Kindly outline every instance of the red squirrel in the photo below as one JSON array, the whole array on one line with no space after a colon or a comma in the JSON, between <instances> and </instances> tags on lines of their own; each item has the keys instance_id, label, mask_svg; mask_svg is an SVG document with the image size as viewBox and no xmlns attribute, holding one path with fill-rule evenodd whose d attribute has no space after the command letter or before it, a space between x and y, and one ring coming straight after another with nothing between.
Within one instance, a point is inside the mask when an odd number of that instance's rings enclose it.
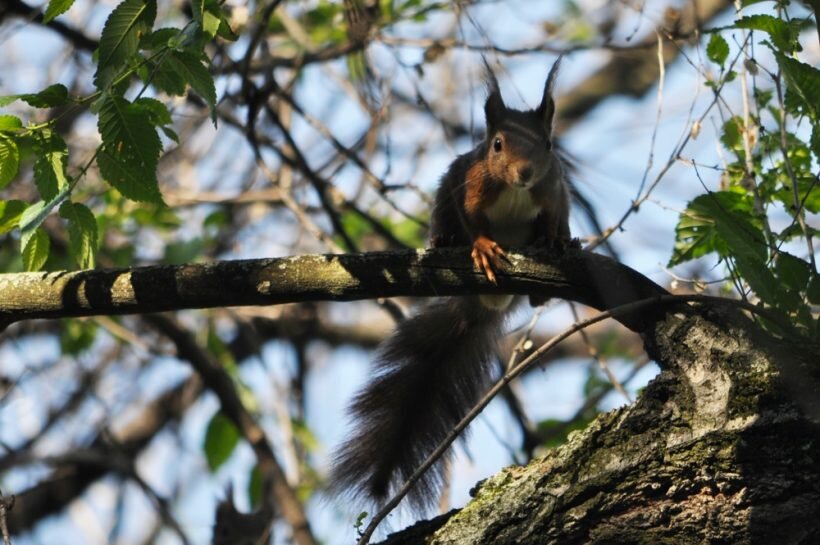
<instances>
[{"instance_id":1,"label":"red squirrel","mask_svg":"<svg viewBox=\"0 0 820 545\"><path fill-rule=\"evenodd\" d=\"M380 502L396 491L446 436L450 429L468 412L490 385L496 344L503 332L504 317L513 306L512 294L443 298L426 305L419 313L400 323L394 333L378 349L372 381L354 398L350 411L357 426L335 455L331 487ZM549 71L540 105L535 110L519 111L505 106L496 79L486 64L488 95L484 108L487 126L486 138L473 150L456 158L441 180L432 214L432 246L471 246L474 266L493 282L505 256L504 247L533 245L563 245L569 241L569 194L561 163L552 146L552 122L555 109L552 88L560 60ZM436 502L443 479L441 460L422 477L406 497L414 509L423 510Z\"/></svg>"}]
</instances>

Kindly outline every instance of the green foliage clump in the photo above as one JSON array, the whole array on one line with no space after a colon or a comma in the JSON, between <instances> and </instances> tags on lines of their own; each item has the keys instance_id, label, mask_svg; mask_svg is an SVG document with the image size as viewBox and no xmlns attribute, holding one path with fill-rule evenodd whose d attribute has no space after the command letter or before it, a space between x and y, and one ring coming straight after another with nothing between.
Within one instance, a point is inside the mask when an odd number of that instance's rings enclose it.
<instances>
[{"instance_id":1,"label":"green foliage clump","mask_svg":"<svg viewBox=\"0 0 820 545\"><path fill-rule=\"evenodd\" d=\"M707 57L721 68L721 77L706 83L719 94L722 86L736 78L738 73L726 67L731 50L723 34L751 31L741 45L739 56L744 59L745 77L753 83L748 114L729 117L722 125L721 143L732 157L723 176L720 190L703 194L689 202L676 227L676 244L668 265L672 266L713 253L727 266L734 287L742 296L755 298L758 304L779 315L784 323L791 323L810 336L820 339L820 319L813 315L811 306L820 304L820 281L817 274L814 244L818 231L808 219L820 212L819 166L820 162L820 69L800 61L799 32L812 24L810 19L789 19L784 9L775 15L761 14L740 17L730 26L714 30L706 48ZM776 66L766 70L752 55L753 46L762 46L771 52ZM776 229L772 218L775 213L785 214L789 220L784 228Z\"/></svg>"},{"instance_id":2,"label":"green foliage clump","mask_svg":"<svg viewBox=\"0 0 820 545\"><path fill-rule=\"evenodd\" d=\"M39 92L0 97L0 108L18 100L38 109L61 108L61 112L45 123L27 124L14 115L0 115L0 190L12 183L21 172L21 155L29 151L33 159L33 173L40 200L29 205L20 201L0 201L0 233L19 228L24 269L40 270L49 258L50 240L41 225L56 209L67 227L70 255L81 268L93 268L99 242L98 219L86 204L72 200L84 198L77 187L95 162L103 180L125 198L162 207L163 201L156 175L157 165L163 146L158 131L173 141L179 140L171 127L171 114L163 102L142 95L149 89L180 97L190 88L209 105L215 123L216 90L204 47L214 38L235 39L217 0L200 0L192 3L193 20L181 28L153 28L157 12L157 0L123 0L111 13L105 22L95 56L97 67L94 77L95 93L82 97L71 96L64 84L54 84ZM82 166L72 165L68 147L54 129L59 120L73 109L88 107L98 116L98 126L101 142L92 159ZM51 0L44 14L47 22L71 8L73 0Z\"/></svg>"}]
</instances>

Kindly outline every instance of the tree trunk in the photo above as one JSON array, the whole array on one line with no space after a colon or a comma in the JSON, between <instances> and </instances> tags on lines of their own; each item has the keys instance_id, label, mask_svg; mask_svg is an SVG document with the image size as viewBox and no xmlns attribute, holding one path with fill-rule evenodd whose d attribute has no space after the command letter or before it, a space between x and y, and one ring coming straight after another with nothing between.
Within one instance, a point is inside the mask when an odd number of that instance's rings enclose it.
<instances>
[{"instance_id":1,"label":"tree trunk","mask_svg":"<svg viewBox=\"0 0 820 545\"><path fill-rule=\"evenodd\" d=\"M599 416L586 430L572 434L567 443L524 467L508 467L479 485L473 492L474 498L464 509L393 535L384 544L615 544L820 544L820 399L818 392L820 353L818 346L774 339L739 313L712 309L686 315L670 315L645 336L647 350L663 369L634 404Z\"/></svg>"}]
</instances>

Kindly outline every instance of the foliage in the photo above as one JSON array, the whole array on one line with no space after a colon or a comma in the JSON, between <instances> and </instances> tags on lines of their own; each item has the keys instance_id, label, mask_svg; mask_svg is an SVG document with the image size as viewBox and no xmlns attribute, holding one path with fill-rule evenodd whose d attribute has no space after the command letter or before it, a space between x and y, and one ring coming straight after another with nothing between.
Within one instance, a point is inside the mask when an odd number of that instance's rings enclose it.
<instances>
[{"instance_id":1,"label":"foliage","mask_svg":"<svg viewBox=\"0 0 820 545\"><path fill-rule=\"evenodd\" d=\"M92 163L96 164L103 179L124 198L164 206L156 174L157 165L163 146L158 130L171 140L178 140L171 127L171 115L163 101L143 96L147 91L182 96L189 87L206 101L215 120L216 94L213 77L207 67L206 45L218 35L222 38L235 39L218 4L212 1L197 4L193 20L181 28L153 28L157 12L157 0L124 0L111 12L104 25L96 56L97 68L94 78L96 92L87 96L71 97L64 84L53 84L39 92L0 97L0 107L20 100L35 108L62 108L62 112L46 122L25 124L13 115L0 115L0 189L10 184L21 171L20 149L31 148L34 156L33 172L40 200L29 205L19 214L20 201L2 202L3 209L15 214L4 213L2 227L6 231L14 227L20 227L23 262L27 270L40 270L49 255L49 236L38 227L57 209L68 230L70 255L80 267L93 267L98 245L97 219L91 208L73 198L90 198L79 189ZM66 144L54 129L62 117L88 105L98 117L98 128L101 142L92 161L82 165L73 164ZM50 20L69 9L74 2L66 0L52 0L46 9L45 20Z\"/></svg>"},{"instance_id":2,"label":"foliage","mask_svg":"<svg viewBox=\"0 0 820 545\"><path fill-rule=\"evenodd\" d=\"M680 217L676 230L676 244L668 265L673 266L702 256L715 254L726 265L735 287L745 297L755 297L760 305L780 314L786 322L791 321L808 334L820 339L820 320L812 315L811 306L820 304L814 242L818 231L807 219L820 212L819 166L820 162L820 69L800 61L798 33L812 21L790 18L779 8L776 15L762 14L740 16L732 25L714 30L706 48L707 57L721 68L721 77L707 83L717 93L738 75L725 67L731 51L724 35L736 36L739 30L749 30L738 53L744 68L742 77L751 83L753 102L743 115L731 115L722 126L721 142L732 159L726 167L720 190L707 192L690 201ZM763 66L752 53L762 47L771 53L774 63L771 67ZM785 227L776 227L776 215L786 215Z\"/></svg>"}]
</instances>

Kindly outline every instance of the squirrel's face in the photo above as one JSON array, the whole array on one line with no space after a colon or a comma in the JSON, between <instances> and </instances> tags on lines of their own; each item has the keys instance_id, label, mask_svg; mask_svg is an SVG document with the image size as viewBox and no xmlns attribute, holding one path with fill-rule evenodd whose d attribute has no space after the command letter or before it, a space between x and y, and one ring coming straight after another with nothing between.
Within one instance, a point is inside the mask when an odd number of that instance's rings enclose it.
<instances>
[{"instance_id":1,"label":"squirrel's face","mask_svg":"<svg viewBox=\"0 0 820 545\"><path fill-rule=\"evenodd\" d=\"M514 110L507 110L505 119L495 127L491 128L488 137L486 161L488 171L493 178L517 189L527 190L549 175L553 163L552 145L548 134L534 112L522 112Z\"/></svg>"},{"instance_id":2,"label":"squirrel's face","mask_svg":"<svg viewBox=\"0 0 820 545\"><path fill-rule=\"evenodd\" d=\"M485 160L489 174L497 181L505 183L512 187L524 190L528 190L541 181L549 178L555 160L552 151L552 125L555 107L551 92L552 86L560 61L551 69L544 87L541 104L535 110L521 111L509 108L504 104L497 81L487 65L487 73L489 94L484 108L488 128Z\"/></svg>"}]
</instances>

